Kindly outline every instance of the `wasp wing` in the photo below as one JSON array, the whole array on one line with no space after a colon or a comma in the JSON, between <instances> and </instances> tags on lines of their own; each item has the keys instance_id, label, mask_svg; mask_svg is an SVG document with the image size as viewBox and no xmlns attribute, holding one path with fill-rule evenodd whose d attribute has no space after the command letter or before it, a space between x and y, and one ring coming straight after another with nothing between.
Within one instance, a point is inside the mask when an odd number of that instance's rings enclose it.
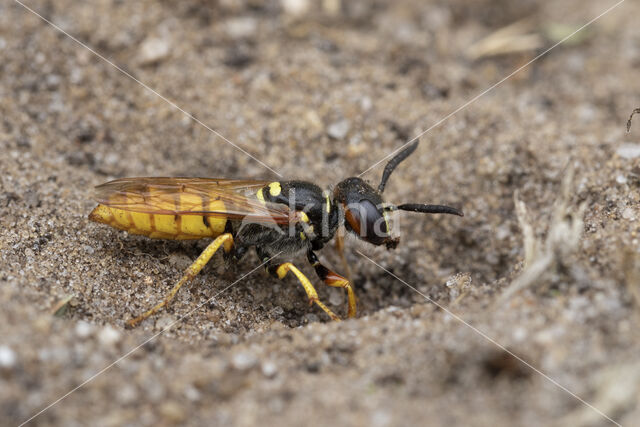
<instances>
[{"instance_id":1,"label":"wasp wing","mask_svg":"<svg viewBox=\"0 0 640 427\"><path fill-rule=\"evenodd\" d=\"M96 187L94 197L97 202L109 207L129 211L153 214L186 215L196 215L244 220L253 222L286 224L293 220L287 206L281 204L267 203L257 198L257 191L271 181L204 178L154 177L116 179Z\"/></svg>"}]
</instances>

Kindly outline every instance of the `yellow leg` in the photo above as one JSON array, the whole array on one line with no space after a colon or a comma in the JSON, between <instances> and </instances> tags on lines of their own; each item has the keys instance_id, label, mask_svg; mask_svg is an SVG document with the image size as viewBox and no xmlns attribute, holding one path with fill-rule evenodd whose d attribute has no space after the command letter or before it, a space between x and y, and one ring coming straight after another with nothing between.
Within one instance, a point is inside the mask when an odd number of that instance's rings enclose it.
<instances>
[{"instance_id":1,"label":"yellow leg","mask_svg":"<svg viewBox=\"0 0 640 427\"><path fill-rule=\"evenodd\" d=\"M220 247L224 244L224 251L230 251L233 245L233 237L230 233L226 233L219 236L210 243L201 254L185 272L183 276L168 294L163 301L141 315L126 322L129 327L133 327L169 304L181 287L186 283L193 279L202 269L208 262Z\"/></svg>"},{"instance_id":2,"label":"yellow leg","mask_svg":"<svg viewBox=\"0 0 640 427\"><path fill-rule=\"evenodd\" d=\"M310 263L314 268L320 279L323 280L326 285L334 287L340 287L346 289L348 297L348 310L347 317L352 318L356 316L357 311L355 294L350 281L322 265L313 251L309 251L307 255Z\"/></svg>"},{"instance_id":3,"label":"yellow leg","mask_svg":"<svg viewBox=\"0 0 640 427\"><path fill-rule=\"evenodd\" d=\"M330 271L328 277L324 281L328 286L345 288L347 290L348 298L348 312L347 317L352 318L356 317L357 310L355 293L354 292L350 282L348 280L334 272Z\"/></svg>"},{"instance_id":4,"label":"yellow leg","mask_svg":"<svg viewBox=\"0 0 640 427\"><path fill-rule=\"evenodd\" d=\"M314 302L317 305L329 315L332 320L336 321L340 321L340 318L336 315L325 305L320 301L316 291L309 279L296 267L291 262L287 262L279 265L275 270L278 278L283 279L290 270L298 279L306 292L311 306Z\"/></svg>"}]
</instances>

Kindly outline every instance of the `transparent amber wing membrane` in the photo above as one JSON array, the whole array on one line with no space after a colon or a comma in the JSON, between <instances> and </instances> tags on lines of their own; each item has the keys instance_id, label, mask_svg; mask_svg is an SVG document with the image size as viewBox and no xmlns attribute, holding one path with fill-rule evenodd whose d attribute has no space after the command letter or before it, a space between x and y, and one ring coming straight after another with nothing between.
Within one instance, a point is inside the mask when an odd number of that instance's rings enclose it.
<instances>
[{"instance_id":1,"label":"transparent amber wing membrane","mask_svg":"<svg viewBox=\"0 0 640 427\"><path fill-rule=\"evenodd\" d=\"M189 178L149 177L147 178L126 178L114 180L96 187L94 197L97 202L109 207L134 212L169 215L196 215L235 219L248 219L252 221L285 224L290 220L288 207L281 204L266 204L257 198L256 192L270 181L217 179L213 178Z\"/></svg>"}]
</instances>

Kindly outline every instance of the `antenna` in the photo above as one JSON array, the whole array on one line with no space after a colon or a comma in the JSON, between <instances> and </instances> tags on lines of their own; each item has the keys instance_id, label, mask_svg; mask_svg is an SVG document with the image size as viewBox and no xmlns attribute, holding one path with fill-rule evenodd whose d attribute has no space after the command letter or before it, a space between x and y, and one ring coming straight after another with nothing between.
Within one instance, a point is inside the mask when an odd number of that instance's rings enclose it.
<instances>
[{"instance_id":1,"label":"antenna","mask_svg":"<svg viewBox=\"0 0 640 427\"><path fill-rule=\"evenodd\" d=\"M381 181L378 187L378 193L382 194L385 188L387 182L391 174L400 163L413 153L419 144L419 140L416 141L400 152L387 163L384 170Z\"/></svg>"},{"instance_id":2,"label":"antenna","mask_svg":"<svg viewBox=\"0 0 640 427\"><path fill-rule=\"evenodd\" d=\"M464 216L463 212L455 208L443 205L414 204L403 204L396 207L397 209L407 211L436 214L451 214L460 216Z\"/></svg>"}]
</instances>

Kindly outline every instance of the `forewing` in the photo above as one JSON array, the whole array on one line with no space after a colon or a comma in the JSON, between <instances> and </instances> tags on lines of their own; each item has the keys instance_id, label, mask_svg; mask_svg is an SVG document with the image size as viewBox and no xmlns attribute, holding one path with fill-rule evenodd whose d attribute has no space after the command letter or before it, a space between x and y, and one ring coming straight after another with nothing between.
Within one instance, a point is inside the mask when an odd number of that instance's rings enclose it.
<instances>
[{"instance_id":1,"label":"forewing","mask_svg":"<svg viewBox=\"0 0 640 427\"><path fill-rule=\"evenodd\" d=\"M99 203L113 208L136 212L155 214L188 215L197 215L235 219L245 219L255 222L286 224L290 219L288 207L282 204L264 203L256 197L256 192L270 181L217 179L211 178L143 177L145 178L122 178L97 186L95 190L95 200Z\"/></svg>"}]
</instances>

